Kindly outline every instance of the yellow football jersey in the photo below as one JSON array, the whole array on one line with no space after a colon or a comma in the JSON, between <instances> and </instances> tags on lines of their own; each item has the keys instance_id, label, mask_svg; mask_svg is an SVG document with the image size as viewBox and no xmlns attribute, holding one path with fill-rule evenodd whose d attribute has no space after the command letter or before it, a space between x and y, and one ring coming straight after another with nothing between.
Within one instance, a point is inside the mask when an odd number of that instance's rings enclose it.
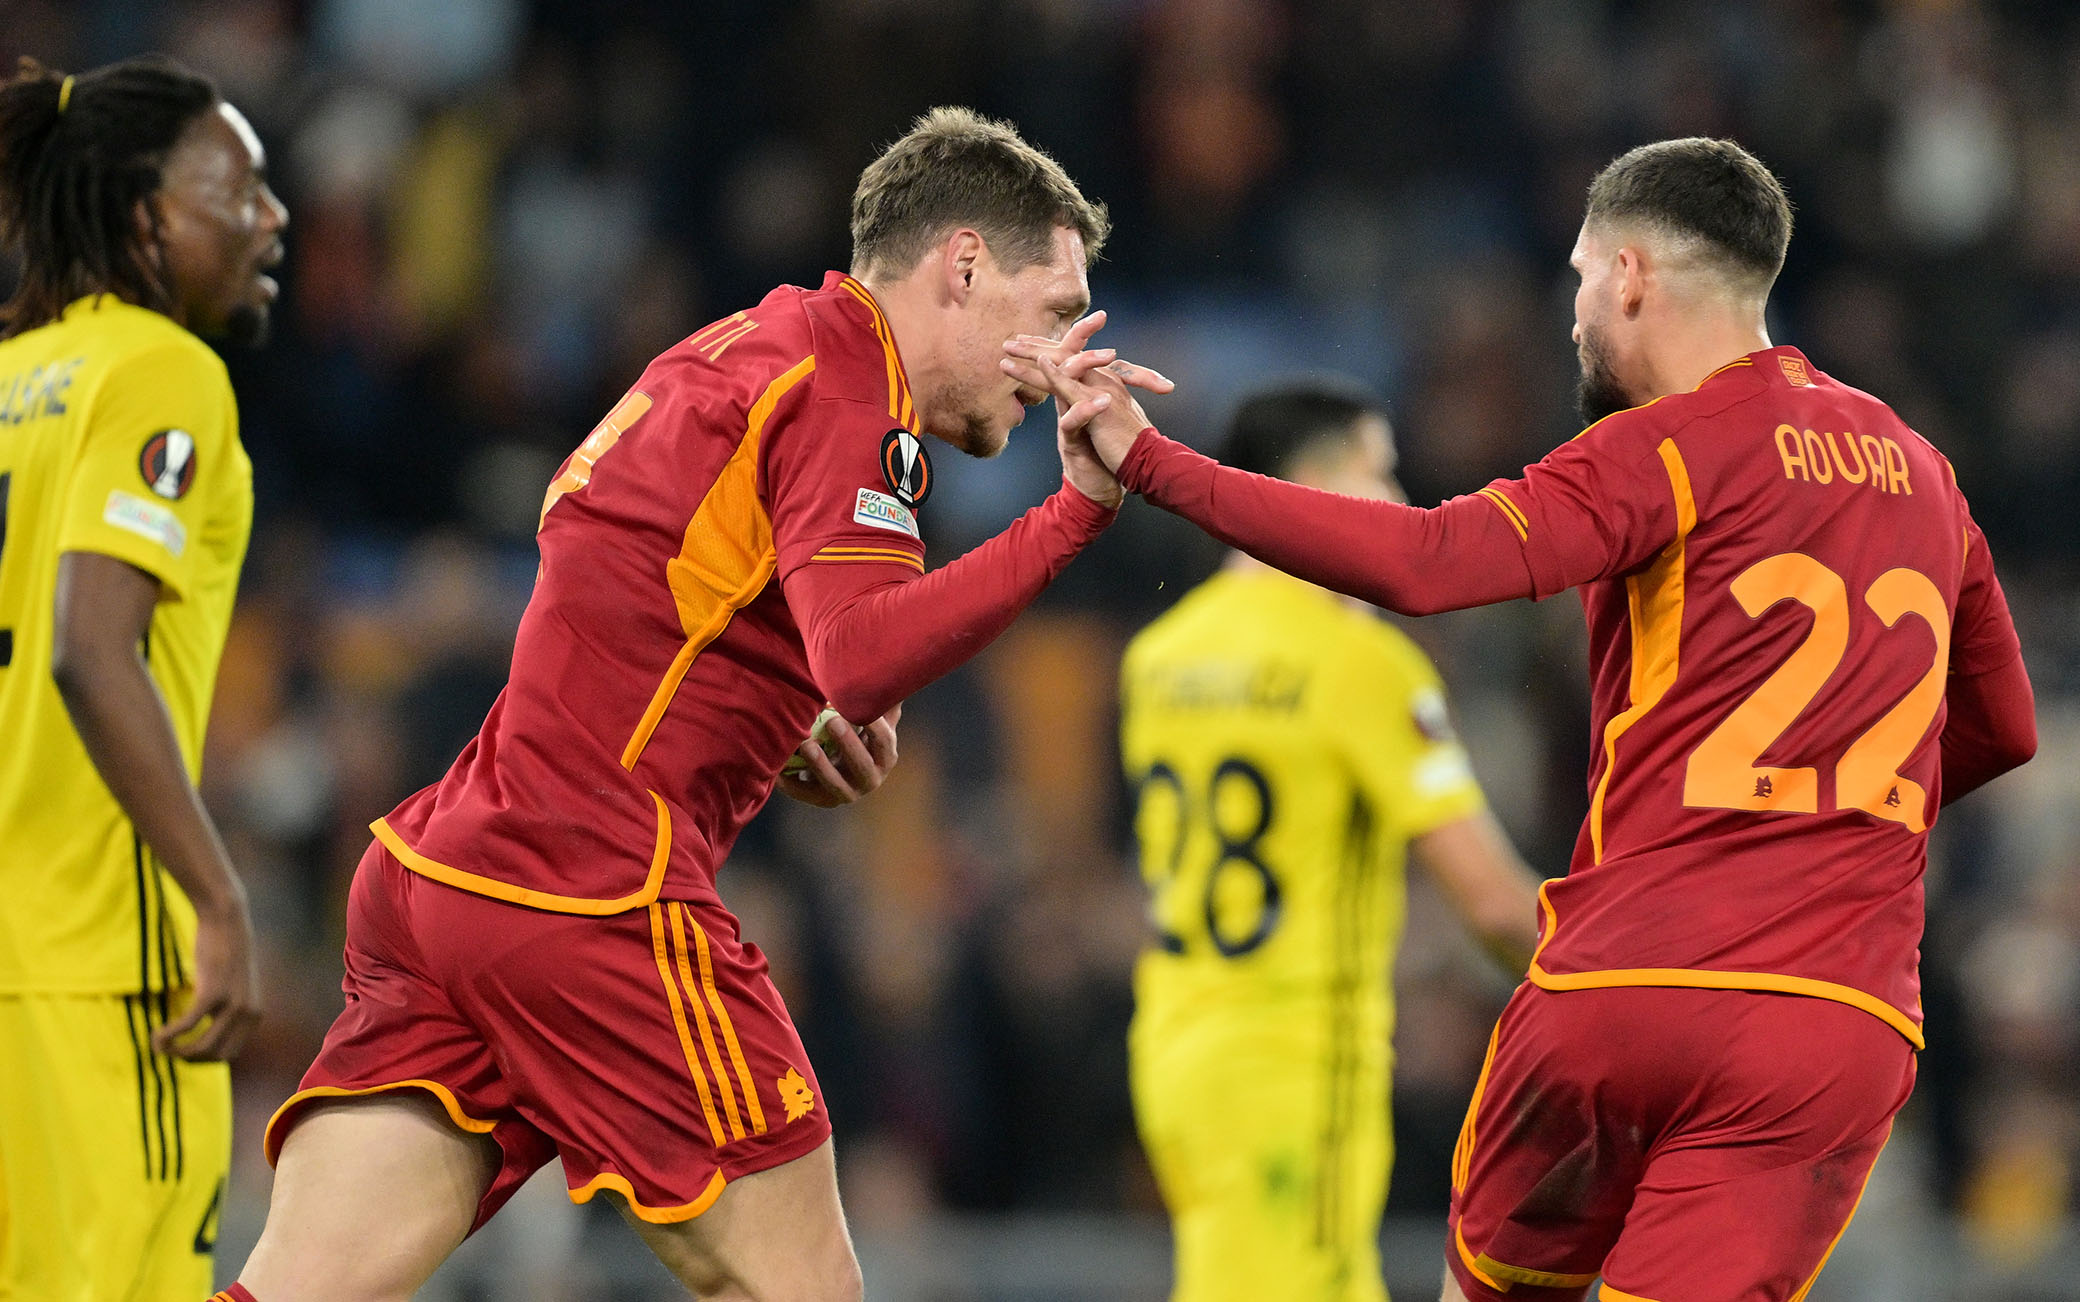
<instances>
[{"instance_id":1,"label":"yellow football jersey","mask_svg":"<svg viewBox=\"0 0 2080 1302\"><path fill-rule=\"evenodd\" d=\"M1147 1013L1195 1021L1289 1011L1295 1000L1320 1000L1347 986L1384 1000L1404 910L1403 865L1408 840L1484 807L1464 750L1451 736L1439 677L1423 653L1394 627L1319 589L1271 571L1220 572L1134 638L1122 667L1122 750L1129 778L1137 792L1136 828L1157 942L1142 983Z\"/></svg>"},{"instance_id":2,"label":"yellow football jersey","mask_svg":"<svg viewBox=\"0 0 2080 1302\"><path fill-rule=\"evenodd\" d=\"M163 591L141 650L168 708L192 780L199 769L206 722L251 524L253 472L238 436L232 389L221 361L203 342L165 317L104 295L75 301L58 321L0 342L0 739L0 993L156 991L182 985L192 954L193 910L137 834L89 759L52 680L54 589L60 555L71 550L110 555L158 577Z\"/></svg>"},{"instance_id":3,"label":"yellow football jersey","mask_svg":"<svg viewBox=\"0 0 2080 1302\"><path fill-rule=\"evenodd\" d=\"M1464 750L1450 737L1437 673L1404 634L1328 593L1273 571L1223 572L1196 589L1131 642L1122 667L1122 749L1136 796L1136 828L1155 938L1137 966L1129 1064L1137 1125L1173 1221L1176 1302L1230 1302L1273 1296L1325 1302L1384 1302L1376 1242L1392 1156L1388 1103L1393 1016L1389 979L1405 916L1404 860L1408 840L1483 808Z\"/></svg>"}]
</instances>

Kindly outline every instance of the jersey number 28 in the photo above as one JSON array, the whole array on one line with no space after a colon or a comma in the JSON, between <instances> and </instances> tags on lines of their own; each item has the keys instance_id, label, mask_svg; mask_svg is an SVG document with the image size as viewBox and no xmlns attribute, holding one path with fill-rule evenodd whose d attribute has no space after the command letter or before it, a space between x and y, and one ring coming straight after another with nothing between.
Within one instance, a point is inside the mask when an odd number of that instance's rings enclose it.
<instances>
[{"instance_id":1,"label":"jersey number 28","mask_svg":"<svg viewBox=\"0 0 2080 1302\"><path fill-rule=\"evenodd\" d=\"M1274 933L1281 915L1282 891L1278 876L1262 856L1261 842L1272 826L1275 808L1271 786L1257 766L1231 755L1216 766L1202 793L1193 794L1172 765L1158 759L1136 781L1136 823L1154 896L1150 906L1162 948L1180 956L1194 948L1186 936L1169 926L1169 920L1202 922L1207 943L1223 958L1237 959L1259 948ZM1195 823L1209 832L1216 856L1206 868L1196 909L1181 915L1172 897L1180 886L1188 840ZM1236 927L1234 915L1247 910L1229 907L1239 895L1256 903L1254 922L1246 928ZM1160 802L1167 799L1173 810L1168 818L1160 816Z\"/></svg>"}]
</instances>

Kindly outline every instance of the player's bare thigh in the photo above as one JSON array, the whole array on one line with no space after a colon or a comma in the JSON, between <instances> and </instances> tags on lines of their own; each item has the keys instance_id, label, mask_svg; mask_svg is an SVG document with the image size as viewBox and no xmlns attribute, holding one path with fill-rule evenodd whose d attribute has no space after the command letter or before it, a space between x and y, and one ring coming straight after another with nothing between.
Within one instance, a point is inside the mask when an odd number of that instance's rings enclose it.
<instances>
[{"instance_id":1,"label":"player's bare thigh","mask_svg":"<svg viewBox=\"0 0 2080 1302\"><path fill-rule=\"evenodd\" d=\"M309 1302L404 1302L467 1236L481 1198L500 1166L499 1147L490 1137L458 1130L436 1101L413 1089L376 1095L312 1102L282 1143L265 1230L238 1279L257 1299Z\"/></svg>"},{"instance_id":2,"label":"player's bare thigh","mask_svg":"<svg viewBox=\"0 0 2080 1302\"><path fill-rule=\"evenodd\" d=\"M863 1283L840 1206L831 1143L827 1140L803 1156L773 1168L731 1180L711 1207L694 1219L666 1224L643 1221L619 1198L616 1205L659 1259L704 1302L854 1302L862 1297Z\"/></svg>"}]
</instances>

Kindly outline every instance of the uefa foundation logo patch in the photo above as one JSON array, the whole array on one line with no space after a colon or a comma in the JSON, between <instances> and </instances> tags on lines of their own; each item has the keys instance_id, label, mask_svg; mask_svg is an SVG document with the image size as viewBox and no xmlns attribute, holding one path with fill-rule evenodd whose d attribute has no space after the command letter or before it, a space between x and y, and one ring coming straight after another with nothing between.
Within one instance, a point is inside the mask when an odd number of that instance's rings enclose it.
<instances>
[{"instance_id":1,"label":"uefa foundation logo patch","mask_svg":"<svg viewBox=\"0 0 2080 1302\"><path fill-rule=\"evenodd\" d=\"M853 518L855 523L904 534L913 538L920 538L915 515L895 498L863 486L858 490Z\"/></svg>"},{"instance_id":2,"label":"uefa foundation logo patch","mask_svg":"<svg viewBox=\"0 0 2080 1302\"><path fill-rule=\"evenodd\" d=\"M884 478L890 490L903 505L914 510L928 498L932 485L932 473L929 459L917 437L906 429L897 428L889 431L883 437L880 454Z\"/></svg>"},{"instance_id":3,"label":"uefa foundation logo patch","mask_svg":"<svg viewBox=\"0 0 2080 1302\"><path fill-rule=\"evenodd\" d=\"M196 443L193 435L177 427L153 433L144 446L139 457L139 473L153 493L166 500L181 500L190 491L197 471Z\"/></svg>"}]
</instances>

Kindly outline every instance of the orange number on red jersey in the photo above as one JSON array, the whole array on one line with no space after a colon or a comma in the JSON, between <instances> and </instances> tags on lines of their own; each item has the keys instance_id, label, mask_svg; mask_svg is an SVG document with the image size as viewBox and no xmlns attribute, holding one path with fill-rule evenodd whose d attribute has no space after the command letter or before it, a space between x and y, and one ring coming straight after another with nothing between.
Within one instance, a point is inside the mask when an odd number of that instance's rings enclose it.
<instances>
[{"instance_id":1,"label":"orange number on red jersey","mask_svg":"<svg viewBox=\"0 0 2080 1302\"><path fill-rule=\"evenodd\" d=\"M548 488L538 522L538 531L551 507L564 495L588 485L595 464L652 405L651 397L639 391L630 391L610 411L571 455L562 471Z\"/></svg>"},{"instance_id":2,"label":"orange number on red jersey","mask_svg":"<svg viewBox=\"0 0 2080 1302\"><path fill-rule=\"evenodd\" d=\"M1908 614L1917 615L1927 624L1936 641L1933 661L1918 683L1846 751L1836 770L1837 807L1860 809L1879 818L1901 823L1914 833L1925 831L1926 790L1898 773L1934 717L1944 698L1951 626L1942 595L1931 580L1917 571L1898 567L1881 575L1866 593L1867 603L1890 629Z\"/></svg>"},{"instance_id":3,"label":"orange number on red jersey","mask_svg":"<svg viewBox=\"0 0 2080 1302\"><path fill-rule=\"evenodd\" d=\"M1683 800L1686 806L1809 813L1818 811L1817 770L1759 765L1756 761L1814 701L1847 652L1851 610L1843 578L1809 555L1787 552L1755 563L1732 581L1731 593L1751 619L1786 601L1795 601L1813 613L1813 627L1794 651L1697 746L1686 764ZM1916 832L1925 831L1925 789L1898 773L1926 732L1943 700L1949 645L1949 616L1938 588L1923 573L1897 567L1881 575L1865 593L1865 603L1891 629L1907 614L1919 615L1935 635L1934 659L1915 686L1849 747L1836 767L1836 809L1858 809Z\"/></svg>"}]
</instances>

